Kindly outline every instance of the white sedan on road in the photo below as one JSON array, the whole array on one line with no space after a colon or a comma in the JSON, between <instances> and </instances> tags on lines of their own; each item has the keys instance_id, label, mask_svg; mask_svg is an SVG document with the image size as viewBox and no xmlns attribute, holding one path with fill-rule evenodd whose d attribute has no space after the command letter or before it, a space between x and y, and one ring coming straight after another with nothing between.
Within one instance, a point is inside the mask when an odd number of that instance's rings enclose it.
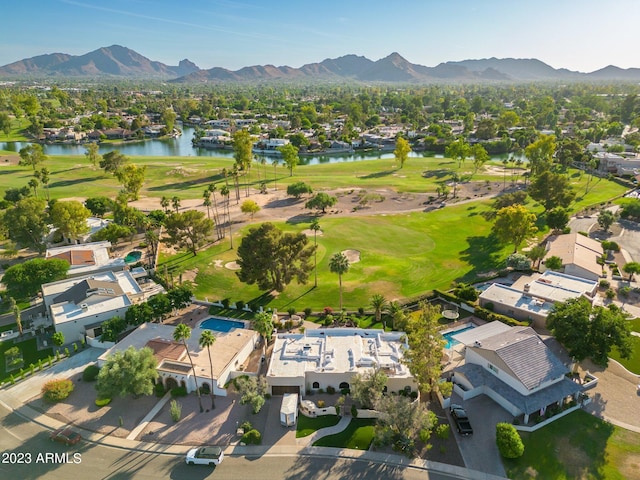
<instances>
[{"instance_id":1,"label":"white sedan on road","mask_svg":"<svg viewBox=\"0 0 640 480\"><path fill-rule=\"evenodd\" d=\"M196 465L194 464L215 466L222 462L224 458L224 454L221 448L216 446L209 446L207 447L200 447L189 450L185 460L188 465Z\"/></svg>"}]
</instances>

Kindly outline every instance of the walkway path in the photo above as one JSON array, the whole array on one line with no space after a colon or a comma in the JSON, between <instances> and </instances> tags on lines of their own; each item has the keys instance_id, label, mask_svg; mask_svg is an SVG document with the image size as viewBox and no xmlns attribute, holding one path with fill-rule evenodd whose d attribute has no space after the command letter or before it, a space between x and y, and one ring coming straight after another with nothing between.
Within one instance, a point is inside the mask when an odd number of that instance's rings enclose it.
<instances>
[{"instance_id":1,"label":"walkway path","mask_svg":"<svg viewBox=\"0 0 640 480\"><path fill-rule=\"evenodd\" d=\"M305 437L297 438L297 445L307 447L312 445L320 438L342 432L347 428L350 423L352 418L349 416L342 416L340 420L337 424L333 426L320 429Z\"/></svg>"}]
</instances>

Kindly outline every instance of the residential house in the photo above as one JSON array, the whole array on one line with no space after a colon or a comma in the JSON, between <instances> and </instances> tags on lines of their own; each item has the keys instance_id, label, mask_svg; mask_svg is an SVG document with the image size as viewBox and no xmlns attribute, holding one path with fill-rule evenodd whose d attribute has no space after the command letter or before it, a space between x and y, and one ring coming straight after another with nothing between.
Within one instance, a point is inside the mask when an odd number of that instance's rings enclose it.
<instances>
[{"instance_id":1,"label":"residential house","mask_svg":"<svg viewBox=\"0 0 640 480\"><path fill-rule=\"evenodd\" d=\"M67 279L42 285L43 300L47 313L57 333L61 331L67 341L98 337L102 334L101 325L104 321L114 317L123 317L130 306L134 303L145 301L152 296L158 293L165 292L163 288L150 280L141 286L129 270L115 272L107 271L87 276Z\"/></svg>"},{"instance_id":2,"label":"residential house","mask_svg":"<svg viewBox=\"0 0 640 480\"><path fill-rule=\"evenodd\" d=\"M95 242L78 245L70 245L46 249L45 259L55 258L67 261L70 265L68 273L69 277L85 276L89 274L96 273L103 271L116 271L123 270L126 265L124 258L112 258L109 253L111 243L107 241Z\"/></svg>"},{"instance_id":3,"label":"residential house","mask_svg":"<svg viewBox=\"0 0 640 480\"><path fill-rule=\"evenodd\" d=\"M213 390L215 395L226 396L227 392L225 386L236 372L241 372L250 355L255 349L260 335L254 330L235 328L228 332L213 331L216 340L211 352L212 370L209 361L209 355L206 348L201 348L199 344L201 329L195 328L186 343L196 370L197 386L210 391L212 374L214 381ZM157 367L160 382L168 389L181 386L193 393L196 389L196 381L183 343L173 340L175 326L145 322L98 358L98 365L103 365L108 356L117 351L123 351L132 346L137 349L148 347L152 349L157 360Z\"/></svg>"},{"instance_id":4,"label":"residential house","mask_svg":"<svg viewBox=\"0 0 640 480\"><path fill-rule=\"evenodd\" d=\"M546 253L541 266L541 271L545 271L544 260L552 256L559 257L562 261L563 272L569 275L575 276L591 280L599 280L602 275L602 266L597 262L603 255L604 251L600 242L577 233L571 233L549 237L546 245L547 253Z\"/></svg>"},{"instance_id":5,"label":"residential house","mask_svg":"<svg viewBox=\"0 0 640 480\"><path fill-rule=\"evenodd\" d=\"M276 336L267 374L267 383L271 395L282 395L286 393L297 393L302 396L309 392L332 387L336 390L349 389L354 375L368 372L376 368L381 369L388 377L386 389L390 391L417 390L416 380L402 361L404 352L408 348L405 332L386 332L376 329L340 328L306 330L303 334L281 333Z\"/></svg>"},{"instance_id":6,"label":"residential house","mask_svg":"<svg viewBox=\"0 0 640 480\"><path fill-rule=\"evenodd\" d=\"M593 302L598 286L598 282L551 271L547 271L541 274L537 273L521 277L513 284L508 286L497 283L492 284L480 294L479 299L480 306L521 321L532 321L536 328L546 328L546 318L553 308L555 302L561 302L575 298L584 297Z\"/></svg>"},{"instance_id":7,"label":"residential house","mask_svg":"<svg viewBox=\"0 0 640 480\"><path fill-rule=\"evenodd\" d=\"M561 362L535 331L529 327L511 327L495 333L494 322L461 333L452 337L464 345L464 364L455 368L452 380L454 384L454 391L465 400L485 394L516 417L522 415L525 423L529 422L529 417L535 413L544 414L547 408L556 404L562 405L569 399L576 399L582 387L565 376L569 371L569 367Z\"/></svg>"}]
</instances>

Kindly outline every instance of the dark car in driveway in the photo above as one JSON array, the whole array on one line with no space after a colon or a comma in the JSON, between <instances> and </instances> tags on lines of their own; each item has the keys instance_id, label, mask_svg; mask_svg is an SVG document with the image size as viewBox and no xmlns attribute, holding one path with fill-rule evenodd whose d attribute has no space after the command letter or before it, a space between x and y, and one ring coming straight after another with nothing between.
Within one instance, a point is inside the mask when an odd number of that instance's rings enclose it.
<instances>
[{"instance_id":1,"label":"dark car in driveway","mask_svg":"<svg viewBox=\"0 0 640 480\"><path fill-rule=\"evenodd\" d=\"M82 438L81 434L70 428L61 428L54 431L50 434L50 440L57 442L62 443L68 446L74 445L80 442Z\"/></svg>"},{"instance_id":2,"label":"dark car in driveway","mask_svg":"<svg viewBox=\"0 0 640 480\"><path fill-rule=\"evenodd\" d=\"M462 435L469 435L473 434L473 430L469 420L466 412L461 406L456 404L452 404L450 408L450 412L453 419L455 423L457 431Z\"/></svg>"}]
</instances>

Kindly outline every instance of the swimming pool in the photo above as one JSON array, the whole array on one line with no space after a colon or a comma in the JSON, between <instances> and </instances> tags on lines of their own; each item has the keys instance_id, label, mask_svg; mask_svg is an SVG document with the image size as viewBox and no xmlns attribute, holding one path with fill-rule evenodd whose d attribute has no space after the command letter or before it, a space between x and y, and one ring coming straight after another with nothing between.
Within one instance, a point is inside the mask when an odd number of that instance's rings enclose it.
<instances>
[{"instance_id":1,"label":"swimming pool","mask_svg":"<svg viewBox=\"0 0 640 480\"><path fill-rule=\"evenodd\" d=\"M138 250L132 250L126 255L124 259L127 264L131 263L135 263L139 261L140 260L142 255L142 251Z\"/></svg>"},{"instance_id":2,"label":"swimming pool","mask_svg":"<svg viewBox=\"0 0 640 480\"><path fill-rule=\"evenodd\" d=\"M216 317L212 317L201 322L200 327L202 329L207 329L219 332L227 333L236 328L244 329L245 327L244 322L225 319Z\"/></svg>"},{"instance_id":3,"label":"swimming pool","mask_svg":"<svg viewBox=\"0 0 640 480\"><path fill-rule=\"evenodd\" d=\"M467 324L469 325L463 327L456 330L450 331L443 334L442 335L447 342L445 348L450 349L456 345L458 345L460 342L452 338L453 336L468 330L475 328L475 325L471 324Z\"/></svg>"}]
</instances>

